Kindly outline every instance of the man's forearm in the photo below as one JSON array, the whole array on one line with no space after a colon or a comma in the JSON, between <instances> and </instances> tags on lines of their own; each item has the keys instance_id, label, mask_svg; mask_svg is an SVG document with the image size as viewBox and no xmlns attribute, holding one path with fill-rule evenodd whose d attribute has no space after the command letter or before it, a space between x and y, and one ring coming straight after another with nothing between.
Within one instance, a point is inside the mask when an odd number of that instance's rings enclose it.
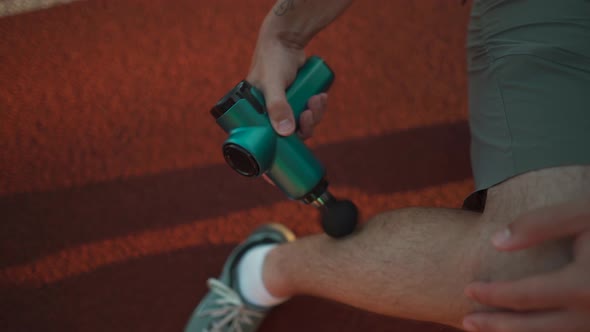
<instances>
[{"instance_id":1,"label":"man's forearm","mask_svg":"<svg viewBox=\"0 0 590 332\"><path fill-rule=\"evenodd\" d=\"M321 0L317 1L305 0L279 0L266 17L261 28L260 35L260 39L280 39L286 46L303 49L307 44L316 34L333 21L348 8L353 0Z\"/></svg>"}]
</instances>

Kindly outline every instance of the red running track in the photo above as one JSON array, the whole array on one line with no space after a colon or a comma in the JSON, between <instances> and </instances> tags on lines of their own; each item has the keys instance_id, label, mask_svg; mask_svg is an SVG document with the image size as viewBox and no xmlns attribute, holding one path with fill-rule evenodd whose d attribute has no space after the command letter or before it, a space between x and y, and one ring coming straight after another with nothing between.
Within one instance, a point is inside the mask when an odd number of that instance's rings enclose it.
<instances>
[{"instance_id":1,"label":"red running track","mask_svg":"<svg viewBox=\"0 0 590 332\"><path fill-rule=\"evenodd\" d=\"M0 19L0 244L0 324L2 331L180 331L206 289L206 278L217 275L228 251L257 225L270 220L281 221L301 236L320 231L312 208L288 201L268 184L239 177L224 164L219 149L224 136L207 112L214 102L246 74L258 27L273 1L173 1L139 0L109 1L90 0ZM363 220L386 209L420 205L458 207L472 188L469 163L464 44L469 8L457 2L376 0L368 2L357 1L343 17L313 40L308 52L324 57L338 75L330 96L330 110L309 144L327 167L335 194L351 197L361 208ZM452 331L437 325L382 317L319 299L299 297L272 312L260 331Z\"/></svg>"}]
</instances>

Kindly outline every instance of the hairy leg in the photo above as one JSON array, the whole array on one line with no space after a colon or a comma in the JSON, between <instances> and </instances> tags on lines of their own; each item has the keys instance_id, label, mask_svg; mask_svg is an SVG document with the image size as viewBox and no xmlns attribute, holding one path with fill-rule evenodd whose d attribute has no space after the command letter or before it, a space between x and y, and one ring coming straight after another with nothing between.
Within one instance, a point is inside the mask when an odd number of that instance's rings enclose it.
<instances>
[{"instance_id":1,"label":"hairy leg","mask_svg":"<svg viewBox=\"0 0 590 332\"><path fill-rule=\"evenodd\" d=\"M268 255L264 273L265 283L271 292L277 295L289 295L304 294L326 298L374 312L387 315L452 324L451 318L455 312L465 312L470 308L462 298L462 289L475 275L474 262L476 258L474 251L465 249L473 246L472 238L477 231L475 226L480 217L478 213L456 210L409 208L381 214L368 222L355 236L342 240L333 240L324 235L318 235L301 239L291 244L279 247Z\"/></svg>"},{"instance_id":2,"label":"hairy leg","mask_svg":"<svg viewBox=\"0 0 590 332\"><path fill-rule=\"evenodd\" d=\"M482 219L482 228L494 231L509 223L522 213L542 207L590 196L590 166L569 166L567 167L560 167L531 172L514 178L488 190L488 200L485 213ZM493 249L487 237L479 260L485 262L489 260L490 264L481 264L477 276L477 280L507 280L525 276L536 272L554 269L558 265L564 261L569 262L572 257L571 240L554 241L531 249L517 252L501 253ZM513 267L520 264L517 269Z\"/></svg>"},{"instance_id":3,"label":"hairy leg","mask_svg":"<svg viewBox=\"0 0 590 332\"><path fill-rule=\"evenodd\" d=\"M333 300L366 310L390 316L435 322L460 327L461 318L467 313L476 310L492 310L487 308L478 307L463 295L463 289L470 281L511 279L557 268L571 260L569 242L556 242L515 254L497 252L490 244L489 237L519 214L530 209L590 194L590 167L564 167L529 173L509 180L489 190L486 211L482 214L459 210L426 208L408 208L381 214L369 221L357 234L342 240L333 240L324 235L311 236L276 248L267 255L263 273L264 282L271 293L277 296L311 295Z\"/></svg>"}]
</instances>

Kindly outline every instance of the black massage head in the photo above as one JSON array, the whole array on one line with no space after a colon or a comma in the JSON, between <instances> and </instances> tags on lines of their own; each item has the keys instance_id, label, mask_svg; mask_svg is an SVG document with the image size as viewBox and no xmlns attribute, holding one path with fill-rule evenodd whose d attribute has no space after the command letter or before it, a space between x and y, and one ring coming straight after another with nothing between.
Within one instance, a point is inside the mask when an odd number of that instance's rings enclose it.
<instances>
[{"instance_id":1,"label":"black massage head","mask_svg":"<svg viewBox=\"0 0 590 332\"><path fill-rule=\"evenodd\" d=\"M321 222L325 233L334 238L340 238L351 234L356 228L358 216L358 211L354 203L348 200L337 200L333 198L325 203L321 210Z\"/></svg>"}]
</instances>

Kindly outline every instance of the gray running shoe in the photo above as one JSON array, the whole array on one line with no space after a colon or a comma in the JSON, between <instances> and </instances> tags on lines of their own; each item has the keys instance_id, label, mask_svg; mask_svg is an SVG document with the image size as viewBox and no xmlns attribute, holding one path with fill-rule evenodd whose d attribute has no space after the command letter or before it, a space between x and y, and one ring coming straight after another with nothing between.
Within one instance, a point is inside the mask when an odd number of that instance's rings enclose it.
<instances>
[{"instance_id":1,"label":"gray running shoe","mask_svg":"<svg viewBox=\"0 0 590 332\"><path fill-rule=\"evenodd\" d=\"M272 308L261 307L247 302L240 294L237 275L237 266L243 254L256 245L277 243L277 244L295 241L295 235L283 225L277 224L268 224L258 228L243 242L234 249L228 258L218 279L212 278L207 281L210 289L193 313L186 327L184 332L255 332L268 312Z\"/></svg>"}]
</instances>

